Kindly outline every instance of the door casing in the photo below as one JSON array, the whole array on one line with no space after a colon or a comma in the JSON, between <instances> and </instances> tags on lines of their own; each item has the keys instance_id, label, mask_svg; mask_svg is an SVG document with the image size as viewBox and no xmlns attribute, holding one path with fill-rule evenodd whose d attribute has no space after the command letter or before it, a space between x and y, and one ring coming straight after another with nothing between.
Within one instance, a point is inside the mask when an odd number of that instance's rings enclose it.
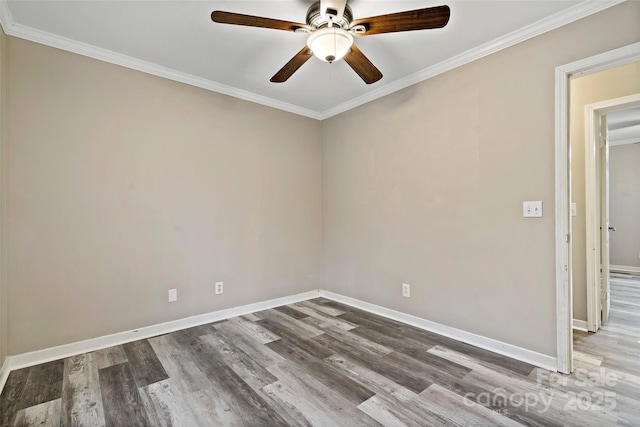
<instances>
[{"instance_id":1,"label":"door casing","mask_svg":"<svg viewBox=\"0 0 640 427\"><path fill-rule=\"evenodd\" d=\"M569 83L570 79L590 74L635 62L640 60L640 42L557 67L555 79L555 112L556 118L555 139L555 220L556 264L556 329L557 351L557 368L559 372L568 373L573 372L573 351L572 318L573 313L571 275L571 224L570 209L571 193L570 178L569 111Z\"/></svg>"}]
</instances>

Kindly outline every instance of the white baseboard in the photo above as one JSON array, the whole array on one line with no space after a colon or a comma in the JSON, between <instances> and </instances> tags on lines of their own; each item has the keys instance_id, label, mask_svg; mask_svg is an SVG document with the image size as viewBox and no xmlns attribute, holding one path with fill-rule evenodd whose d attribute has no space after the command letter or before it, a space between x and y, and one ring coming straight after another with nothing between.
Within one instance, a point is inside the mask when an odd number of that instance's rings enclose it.
<instances>
[{"instance_id":1,"label":"white baseboard","mask_svg":"<svg viewBox=\"0 0 640 427\"><path fill-rule=\"evenodd\" d=\"M572 325L573 329L582 331L587 332L588 332L588 325L587 321L586 321L575 319L572 320Z\"/></svg>"},{"instance_id":2,"label":"white baseboard","mask_svg":"<svg viewBox=\"0 0 640 427\"><path fill-rule=\"evenodd\" d=\"M320 296L376 314L426 330L484 349L509 357L546 369L553 371L557 371L557 358L506 343L434 322L401 312L390 309L342 295L327 291L319 291Z\"/></svg>"},{"instance_id":3,"label":"white baseboard","mask_svg":"<svg viewBox=\"0 0 640 427\"><path fill-rule=\"evenodd\" d=\"M217 311L141 328L54 347L7 357L2 367L0 379L0 392L4 386L5 377L10 371L97 350L138 340L152 337L192 327L251 313L318 297L319 291L315 290L307 292Z\"/></svg>"},{"instance_id":4,"label":"white baseboard","mask_svg":"<svg viewBox=\"0 0 640 427\"><path fill-rule=\"evenodd\" d=\"M610 265L610 270L611 272L624 273L629 274L640 275L640 267L631 266L615 265Z\"/></svg>"},{"instance_id":5,"label":"white baseboard","mask_svg":"<svg viewBox=\"0 0 640 427\"><path fill-rule=\"evenodd\" d=\"M0 369L0 393L4 387L10 371L101 349L192 327L293 303L307 300L321 296L339 302L426 330L537 366L552 371L557 371L557 358L543 354L424 319L324 290L316 290L290 296L283 297L185 318L141 328L36 351L7 357Z\"/></svg>"},{"instance_id":6,"label":"white baseboard","mask_svg":"<svg viewBox=\"0 0 640 427\"><path fill-rule=\"evenodd\" d=\"M7 357L5 359L0 367L0 393L1 393L8 378L10 372L9 365L7 361Z\"/></svg>"}]
</instances>

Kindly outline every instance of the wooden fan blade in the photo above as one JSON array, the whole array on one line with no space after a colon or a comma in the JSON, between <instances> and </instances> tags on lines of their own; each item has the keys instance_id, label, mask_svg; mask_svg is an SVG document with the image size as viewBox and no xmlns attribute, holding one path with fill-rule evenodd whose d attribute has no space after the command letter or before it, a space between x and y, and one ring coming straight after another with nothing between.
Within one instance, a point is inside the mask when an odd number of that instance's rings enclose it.
<instances>
[{"instance_id":1,"label":"wooden fan blade","mask_svg":"<svg viewBox=\"0 0 640 427\"><path fill-rule=\"evenodd\" d=\"M302 50L301 50L270 79L271 82L276 83L280 83L284 82L290 78L307 60L313 56L313 54L306 45Z\"/></svg>"},{"instance_id":2,"label":"wooden fan blade","mask_svg":"<svg viewBox=\"0 0 640 427\"><path fill-rule=\"evenodd\" d=\"M450 17L450 9L447 5L439 6L390 14L355 20L350 25L351 28L358 25L363 25L366 29L365 34L359 34L355 33L356 36L362 36L386 33L441 28L445 26L448 22Z\"/></svg>"},{"instance_id":3,"label":"wooden fan blade","mask_svg":"<svg viewBox=\"0 0 640 427\"><path fill-rule=\"evenodd\" d=\"M309 28L309 26L305 24L254 16L222 11L212 11L211 18L214 22L228 24L256 27L275 29L287 31L294 31L300 28Z\"/></svg>"},{"instance_id":4,"label":"wooden fan blade","mask_svg":"<svg viewBox=\"0 0 640 427\"><path fill-rule=\"evenodd\" d=\"M347 63L362 79L367 84L371 84L381 79L383 75L363 53L359 50L355 44L353 44L349 53L344 56L344 59Z\"/></svg>"}]
</instances>

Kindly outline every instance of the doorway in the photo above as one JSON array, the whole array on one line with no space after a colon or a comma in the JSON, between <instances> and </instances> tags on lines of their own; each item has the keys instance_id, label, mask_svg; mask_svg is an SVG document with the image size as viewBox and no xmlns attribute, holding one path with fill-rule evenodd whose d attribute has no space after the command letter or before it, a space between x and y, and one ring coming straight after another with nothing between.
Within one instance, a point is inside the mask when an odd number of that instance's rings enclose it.
<instances>
[{"instance_id":1,"label":"doorway","mask_svg":"<svg viewBox=\"0 0 640 427\"><path fill-rule=\"evenodd\" d=\"M555 217L556 265L556 310L557 368L560 373L573 373L573 301L572 278L572 221L570 205L571 197L569 118L569 87L571 79L631 63L640 60L640 43L636 43L562 66L556 68L556 98L555 165L556 175Z\"/></svg>"},{"instance_id":2,"label":"doorway","mask_svg":"<svg viewBox=\"0 0 640 427\"><path fill-rule=\"evenodd\" d=\"M608 321L611 297L610 292L610 235L617 230L610 222L610 193L609 189L610 163L610 151L613 140L609 135L611 127L607 119L624 116L628 112L635 112L640 118L640 93L629 96L618 98L587 105L585 109L585 180L586 198L585 209L586 217L587 323L589 332L598 332L602 323ZM615 128L616 135L619 130Z\"/></svg>"}]
</instances>

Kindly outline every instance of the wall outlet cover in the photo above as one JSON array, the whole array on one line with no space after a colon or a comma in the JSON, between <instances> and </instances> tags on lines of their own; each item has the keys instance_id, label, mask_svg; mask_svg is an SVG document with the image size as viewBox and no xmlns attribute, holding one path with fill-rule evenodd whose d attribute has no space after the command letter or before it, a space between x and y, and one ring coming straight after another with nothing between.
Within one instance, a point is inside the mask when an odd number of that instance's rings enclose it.
<instances>
[{"instance_id":1,"label":"wall outlet cover","mask_svg":"<svg viewBox=\"0 0 640 427\"><path fill-rule=\"evenodd\" d=\"M222 294L224 289L223 286L223 282L216 282L215 285L215 295Z\"/></svg>"},{"instance_id":2,"label":"wall outlet cover","mask_svg":"<svg viewBox=\"0 0 640 427\"><path fill-rule=\"evenodd\" d=\"M402 286L402 291L403 297L410 297L410 284L403 283Z\"/></svg>"},{"instance_id":3,"label":"wall outlet cover","mask_svg":"<svg viewBox=\"0 0 640 427\"><path fill-rule=\"evenodd\" d=\"M543 217L542 205L542 201L523 201L523 217Z\"/></svg>"}]
</instances>

